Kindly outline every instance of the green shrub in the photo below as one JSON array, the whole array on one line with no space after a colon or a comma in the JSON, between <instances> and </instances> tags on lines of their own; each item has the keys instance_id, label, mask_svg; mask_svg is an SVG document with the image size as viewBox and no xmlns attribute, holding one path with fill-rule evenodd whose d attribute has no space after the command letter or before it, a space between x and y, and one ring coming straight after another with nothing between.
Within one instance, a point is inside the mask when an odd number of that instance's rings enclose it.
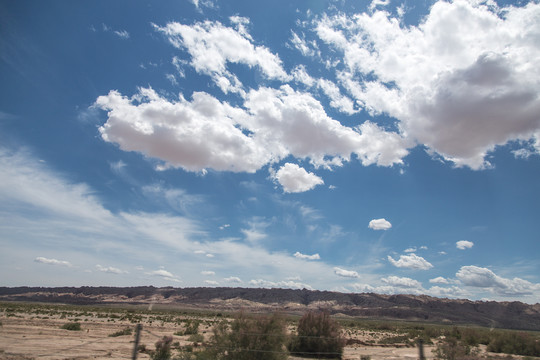
<instances>
[{"instance_id":1,"label":"green shrub","mask_svg":"<svg viewBox=\"0 0 540 360\"><path fill-rule=\"evenodd\" d=\"M536 337L523 332L497 332L492 338L488 345L487 350L492 352L530 356L540 356L540 340Z\"/></svg>"},{"instance_id":2,"label":"green shrub","mask_svg":"<svg viewBox=\"0 0 540 360\"><path fill-rule=\"evenodd\" d=\"M80 331L81 329L81 324L77 322L70 322L65 324L60 328L67 330L74 331Z\"/></svg>"},{"instance_id":3,"label":"green shrub","mask_svg":"<svg viewBox=\"0 0 540 360\"><path fill-rule=\"evenodd\" d=\"M131 335L132 333L132 329L130 328L126 328L122 330L120 330L118 331L108 335L110 337L115 337L127 335Z\"/></svg>"},{"instance_id":4,"label":"green shrub","mask_svg":"<svg viewBox=\"0 0 540 360\"><path fill-rule=\"evenodd\" d=\"M190 335L187 340L196 343L202 343L204 340L204 336L201 334L192 334L194 335Z\"/></svg>"},{"instance_id":5,"label":"green shrub","mask_svg":"<svg viewBox=\"0 0 540 360\"><path fill-rule=\"evenodd\" d=\"M198 321L194 321L188 320L186 324L186 327L183 334L186 335L191 335L198 334L198 331L200 322Z\"/></svg>"},{"instance_id":6,"label":"green shrub","mask_svg":"<svg viewBox=\"0 0 540 360\"><path fill-rule=\"evenodd\" d=\"M288 358L288 354L285 348L285 344L287 339L285 323L281 316L275 314L269 317L265 316L253 317L249 317L242 313L235 318L230 327L227 322L222 322L213 327L213 335L205 351L197 353L197 359L228 360L256 360L260 359L271 360L284 360Z\"/></svg>"},{"instance_id":7,"label":"green shrub","mask_svg":"<svg viewBox=\"0 0 540 360\"><path fill-rule=\"evenodd\" d=\"M341 329L338 323L332 320L328 312L307 312L300 320L298 324L297 335L292 337L289 347L291 353L299 356L321 358L336 358L341 359L345 342L341 335Z\"/></svg>"}]
</instances>

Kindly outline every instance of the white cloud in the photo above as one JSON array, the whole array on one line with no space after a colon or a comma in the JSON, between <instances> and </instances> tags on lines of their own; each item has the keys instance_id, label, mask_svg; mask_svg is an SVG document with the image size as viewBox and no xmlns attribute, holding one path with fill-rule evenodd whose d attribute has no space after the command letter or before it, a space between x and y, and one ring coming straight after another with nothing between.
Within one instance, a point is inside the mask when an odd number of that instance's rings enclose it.
<instances>
[{"instance_id":1,"label":"white cloud","mask_svg":"<svg viewBox=\"0 0 540 360\"><path fill-rule=\"evenodd\" d=\"M312 260L320 260L320 255L317 253L312 255L308 255L300 253L301 252L296 252L294 255L294 257L301 259Z\"/></svg>"},{"instance_id":2,"label":"white cloud","mask_svg":"<svg viewBox=\"0 0 540 360\"><path fill-rule=\"evenodd\" d=\"M215 274L215 272L213 271L201 271L201 274L207 276L214 276Z\"/></svg>"},{"instance_id":3,"label":"white cloud","mask_svg":"<svg viewBox=\"0 0 540 360\"><path fill-rule=\"evenodd\" d=\"M405 268L417 270L427 270L433 267L433 265L427 261L422 257L416 255L413 253L409 255L401 255L398 261L389 256L387 257L390 263L395 266L401 268Z\"/></svg>"},{"instance_id":4,"label":"white cloud","mask_svg":"<svg viewBox=\"0 0 540 360\"><path fill-rule=\"evenodd\" d=\"M252 286L262 288L284 288L299 289L303 289L314 290L310 285L298 282L288 280L275 282L262 279L253 279L248 283Z\"/></svg>"},{"instance_id":5,"label":"white cloud","mask_svg":"<svg viewBox=\"0 0 540 360\"><path fill-rule=\"evenodd\" d=\"M441 284L447 284L450 282L445 278L440 276L429 280L430 283Z\"/></svg>"},{"instance_id":6,"label":"white cloud","mask_svg":"<svg viewBox=\"0 0 540 360\"><path fill-rule=\"evenodd\" d=\"M130 35L126 30L122 30L118 31L114 31L115 34L119 37L123 39L129 39Z\"/></svg>"},{"instance_id":7,"label":"white cloud","mask_svg":"<svg viewBox=\"0 0 540 360\"><path fill-rule=\"evenodd\" d=\"M404 141L397 133L389 132L368 121L353 129L329 117L320 103L309 94L295 91L290 86L283 86L279 89L261 88L249 92L244 103L245 109L230 106L205 93L197 92L192 95L192 101L187 101L181 96L175 101L168 100L158 95L154 90L141 88L133 97L128 98L115 91L110 91L108 95L98 97L94 105L108 112L108 118L105 124L99 128L103 140L118 144L123 151L136 151L150 157L165 161L167 166L180 167L188 171L203 172L208 168L220 171L247 172L252 173L267 165L291 155L300 159L309 159L313 165L329 167L342 165L343 161L349 161L353 153L365 165L391 166L402 163L402 157L408 154Z\"/></svg>"},{"instance_id":8,"label":"white cloud","mask_svg":"<svg viewBox=\"0 0 540 360\"><path fill-rule=\"evenodd\" d=\"M229 28L218 22L205 21L191 26L173 22L161 27L154 25L157 30L165 34L169 40L175 47L185 49L191 56L191 64L197 72L211 76L216 84L226 93L230 91L243 94L242 86L238 78L227 69L227 63L245 64L250 67L257 66L268 79L288 80L290 77L282 67L281 61L278 56L270 52L266 47L253 45L251 39L245 28L245 22L238 20L246 18L234 17L231 19L239 29Z\"/></svg>"},{"instance_id":9,"label":"white cloud","mask_svg":"<svg viewBox=\"0 0 540 360\"><path fill-rule=\"evenodd\" d=\"M142 212L111 212L105 209L93 189L84 184L74 183L47 168L45 163L40 162L24 151L8 151L0 148L0 225L4 237L10 240L10 247L4 247L0 253L0 263L7 267L14 268L28 260L28 248L44 249L55 252L54 259L69 259L86 269L102 263L113 257L118 260L114 267L121 269L133 269L137 266L143 270L131 272L122 278L126 286L135 286L142 282L162 287L168 282L180 283L180 278L177 274L182 274L182 283L188 286L200 286L201 261L219 266L224 259L227 268L220 267L222 272L241 274L250 273L253 279L262 278L279 285L280 279L287 279L293 274L302 278L302 284L296 284L297 288L308 287L310 283L317 283L318 288L332 288L342 280L327 276L334 270L322 261L304 261L284 252L273 252L257 243L244 242L237 239L212 239L202 226L207 219L188 218L176 215ZM89 285L99 285L104 279L97 276L97 270L92 275L74 266L75 270L50 279L51 286L76 286L82 282ZM12 284L24 283L30 286L39 286L36 275L30 267L15 272L11 278ZM256 223L265 222L255 216L251 222ZM281 284L292 287L292 283Z\"/></svg>"},{"instance_id":10,"label":"white cloud","mask_svg":"<svg viewBox=\"0 0 540 360\"><path fill-rule=\"evenodd\" d=\"M152 271L147 273L148 275L164 277L171 278L175 277L174 276L174 275L168 271L167 271L163 269L159 269L159 270Z\"/></svg>"},{"instance_id":11,"label":"white cloud","mask_svg":"<svg viewBox=\"0 0 540 360\"><path fill-rule=\"evenodd\" d=\"M540 292L540 284L534 284L526 280L520 278L508 279L499 276L489 269L475 266L462 266L455 276L466 286L481 288L487 288L492 292L503 296L520 295L531 295L536 292Z\"/></svg>"},{"instance_id":12,"label":"white cloud","mask_svg":"<svg viewBox=\"0 0 540 360\"><path fill-rule=\"evenodd\" d=\"M234 276L232 277L224 278L224 281L231 283L243 283L243 281L238 277L234 277Z\"/></svg>"},{"instance_id":13,"label":"white cloud","mask_svg":"<svg viewBox=\"0 0 540 360\"><path fill-rule=\"evenodd\" d=\"M315 29L319 38L342 54L343 66L337 69L336 73L342 84L365 109L373 113L386 113L398 120L401 132L410 140L423 144L457 166L467 166L473 169L481 169L490 166L485 156L496 147L514 140L536 139L540 126L537 115L540 111L540 70L536 64L540 62L539 36L536 29L540 18L540 4L530 1L526 6L499 8L495 5L490 7L462 0L452 2L438 1L431 7L428 15L416 26L402 26L400 20L384 11L375 11L371 14L341 15L319 18ZM387 3L375 0L371 7ZM370 80L359 80L368 74Z\"/></svg>"},{"instance_id":14,"label":"white cloud","mask_svg":"<svg viewBox=\"0 0 540 360\"><path fill-rule=\"evenodd\" d=\"M54 259L42 257L37 257L33 260L36 262L51 265L57 265L69 267L73 267L71 263L67 261Z\"/></svg>"},{"instance_id":15,"label":"white cloud","mask_svg":"<svg viewBox=\"0 0 540 360\"><path fill-rule=\"evenodd\" d=\"M289 193L294 193L303 192L311 190L317 186L324 184L324 181L319 177L313 173L309 172L295 164L291 163L286 163L276 172L274 177L283 188L284 192Z\"/></svg>"},{"instance_id":16,"label":"white cloud","mask_svg":"<svg viewBox=\"0 0 540 360\"><path fill-rule=\"evenodd\" d=\"M205 280L204 283L211 286L218 286L219 284L219 282L214 280Z\"/></svg>"},{"instance_id":17,"label":"white cloud","mask_svg":"<svg viewBox=\"0 0 540 360\"><path fill-rule=\"evenodd\" d=\"M436 286L432 286L426 293L432 296L450 298L466 298L470 296L470 293L462 289L457 286L445 287Z\"/></svg>"},{"instance_id":18,"label":"white cloud","mask_svg":"<svg viewBox=\"0 0 540 360\"><path fill-rule=\"evenodd\" d=\"M305 38L304 34L299 35L293 31L291 31L292 37L290 41L294 48L301 52L301 55L313 57L311 56L321 55L317 45L315 41L308 42Z\"/></svg>"},{"instance_id":19,"label":"white cloud","mask_svg":"<svg viewBox=\"0 0 540 360\"><path fill-rule=\"evenodd\" d=\"M346 114L351 115L359 111L359 110L354 108L354 102L348 97L342 94L338 86L332 82L328 80L324 79L319 79L317 83L319 87L330 100L330 106L331 106Z\"/></svg>"},{"instance_id":20,"label":"white cloud","mask_svg":"<svg viewBox=\"0 0 540 360\"><path fill-rule=\"evenodd\" d=\"M405 293L412 294L423 294L427 292L422 286L422 284L418 281L407 277L389 276L385 278L381 278L381 282L385 285L374 286L367 284L357 283L352 285L355 290L359 292L366 292L384 294L401 294Z\"/></svg>"},{"instance_id":21,"label":"white cloud","mask_svg":"<svg viewBox=\"0 0 540 360\"><path fill-rule=\"evenodd\" d=\"M108 121L99 129L103 140L118 144L123 151L138 151L148 156L160 159L175 167L180 167L190 171L203 171L206 167L221 171L254 172L270 161L272 155L267 153L250 136L246 136L236 125L247 114L243 111L220 102L206 93L194 93L192 102L188 102L182 96L177 102L170 102L159 96L153 89L140 89L139 93L130 99L113 90L106 96L101 96L96 100L96 105L108 111Z\"/></svg>"},{"instance_id":22,"label":"white cloud","mask_svg":"<svg viewBox=\"0 0 540 360\"><path fill-rule=\"evenodd\" d=\"M334 267L334 273L339 276L344 277L355 278L359 278L359 274L355 271L342 269L338 267Z\"/></svg>"},{"instance_id":23,"label":"white cloud","mask_svg":"<svg viewBox=\"0 0 540 360\"><path fill-rule=\"evenodd\" d=\"M461 240L457 242L456 243L456 247L461 250L466 250L464 249L472 248L474 245L474 243L470 241L465 240Z\"/></svg>"},{"instance_id":24,"label":"white cloud","mask_svg":"<svg viewBox=\"0 0 540 360\"><path fill-rule=\"evenodd\" d=\"M304 65L299 65L295 67L296 68L292 71L292 75L295 81L299 83L303 84L308 87L312 87L316 84L316 80L307 73L306 68Z\"/></svg>"},{"instance_id":25,"label":"white cloud","mask_svg":"<svg viewBox=\"0 0 540 360\"><path fill-rule=\"evenodd\" d=\"M248 109L251 116L249 124L244 124L253 133L257 142L271 153L274 159L282 159L289 155L299 158L309 158L315 166L340 166L345 161L349 161L352 153L356 154L364 166L375 164L382 166L389 166L402 163L402 159L407 153L405 144L400 136L396 133L388 132L368 121L355 128L343 126L340 122L329 117L320 102L315 99L311 94L295 91L289 85L284 85L280 89L260 88L249 92L244 106Z\"/></svg>"},{"instance_id":26,"label":"white cloud","mask_svg":"<svg viewBox=\"0 0 540 360\"><path fill-rule=\"evenodd\" d=\"M390 286L392 286L402 288L415 288L419 289L423 287L422 286L420 282L416 280L407 277L389 276L389 277L380 279L382 282Z\"/></svg>"},{"instance_id":27,"label":"white cloud","mask_svg":"<svg viewBox=\"0 0 540 360\"><path fill-rule=\"evenodd\" d=\"M392 224L390 222L383 218L379 219L374 219L370 221L368 227L374 230L387 230L391 228L392 226Z\"/></svg>"},{"instance_id":28,"label":"white cloud","mask_svg":"<svg viewBox=\"0 0 540 360\"><path fill-rule=\"evenodd\" d=\"M98 264L96 266L97 271L114 274L128 274L128 272L114 267L104 267Z\"/></svg>"},{"instance_id":29,"label":"white cloud","mask_svg":"<svg viewBox=\"0 0 540 360\"><path fill-rule=\"evenodd\" d=\"M164 269L161 269L145 273L148 275L159 277L164 280L177 283L181 282L181 280L170 272Z\"/></svg>"},{"instance_id":30,"label":"white cloud","mask_svg":"<svg viewBox=\"0 0 540 360\"><path fill-rule=\"evenodd\" d=\"M266 238L267 236L266 231L265 233L266 228L271 224L260 217L254 217L249 221L247 221L249 228L245 228L240 230L244 235L247 241L251 243L256 243Z\"/></svg>"},{"instance_id":31,"label":"white cloud","mask_svg":"<svg viewBox=\"0 0 540 360\"><path fill-rule=\"evenodd\" d=\"M412 248L408 248L403 251L406 253L416 252L417 250L417 248L415 247L410 247Z\"/></svg>"}]
</instances>

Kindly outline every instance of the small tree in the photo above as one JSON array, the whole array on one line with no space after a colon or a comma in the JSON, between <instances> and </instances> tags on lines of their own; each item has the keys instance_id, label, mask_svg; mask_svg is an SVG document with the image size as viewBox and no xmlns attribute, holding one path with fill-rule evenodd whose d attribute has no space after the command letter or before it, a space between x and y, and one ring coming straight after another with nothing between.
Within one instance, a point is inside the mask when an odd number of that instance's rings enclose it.
<instances>
[{"instance_id":1,"label":"small tree","mask_svg":"<svg viewBox=\"0 0 540 360\"><path fill-rule=\"evenodd\" d=\"M289 347L292 354L308 357L323 358L336 358L341 359L345 342L341 335L341 329L338 323L331 319L330 314L325 312L308 312L300 319L297 331L297 335L292 337L291 342Z\"/></svg>"},{"instance_id":2,"label":"small tree","mask_svg":"<svg viewBox=\"0 0 540 360\"><path fill-rule=\"evenodd\" d=\"M285 323L279 315L275 314L270 317L263 316L257 317L248 317L244 313L240 313L232 323L230 327L227 323L223 322L217 325L213 329L213 334L205 354L201 354L200 358L205 359L228 360L256 360L260 359L271 360L285 360L288 356L285 346L287 337Z\"/></svg>"}]
</instances>

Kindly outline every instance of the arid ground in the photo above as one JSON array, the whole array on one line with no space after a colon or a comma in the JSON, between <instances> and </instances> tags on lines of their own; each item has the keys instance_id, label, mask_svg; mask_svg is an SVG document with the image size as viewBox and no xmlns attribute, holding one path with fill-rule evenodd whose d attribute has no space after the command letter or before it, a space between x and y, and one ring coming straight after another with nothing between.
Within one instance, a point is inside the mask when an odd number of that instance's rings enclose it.
<instances>
[{"instance_id":1,"label":"arid ground","mask_svg":"<svg viewBox=\"0 0 540 360\"><path fill-rule=\"evenodd\" d=\"M131 359L133 354L136 323L143 324L139 344L149 350L153 350L156 342L164 336L173 336L173 357L181 351L197 351L197 347L202 345L183 333L189 324L199 323L197 332L207 340L210 336L212 327L229 316L221 313L209 313L189 311L156 310L113 307L72 306L39 304L3 303L0 309L0 359ZM371 330L343 327L343 333L348 342L344 352L344 359L396 359L418 359L418 349L405 341L382 345L387 340L400 335L394 332L382 330ZM423 348L427 359L434 359L432 351L436 345L428 345ZM80 323L81 330L68 330L61 327L71 323ZM149 359L148 350L137 353L138 359ZM295 325L290 325L291 331ZM294 356L289 359L299 359Z\"/></svg>"}]
</instances>

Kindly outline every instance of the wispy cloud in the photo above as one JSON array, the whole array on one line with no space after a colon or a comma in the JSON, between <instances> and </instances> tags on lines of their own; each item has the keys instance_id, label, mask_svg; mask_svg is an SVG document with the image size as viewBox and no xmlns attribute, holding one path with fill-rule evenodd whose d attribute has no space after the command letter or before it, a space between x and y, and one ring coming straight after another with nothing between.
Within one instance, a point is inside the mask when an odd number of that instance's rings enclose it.
<instances>
[{"instance_id":1,"label":"wispy cloud","mask_svg":"<svg viewBox=\"0 0 540 360\"><path fill-rule=\"evenodd\" d=\"M294 255L296 258L310 260L320 260L320 256L317 252L317 254L309 255L303 254L299 252L296 252Z\"/></svg>"},{"instance_id":2,"label":"wispy cloud","mask_svg":"<svg viewBox=\"0 0 540 360\"><path fill-rule=\"evenodd\" d=\"M72 264L70 262L62 260L53 259L53 258L38 257L34 259L35 262L40 263L51 265L57 265L69 267L72 267Z\"/></svg>"},{"instance_id":3,"label":"wispy cloud","mask_svg":"<svg viewBox=\"0 0 540 360\"><path fill-rule=\"evenodd\" d=\"M96 268L97 270L102 272L114 274L128 274L128 272L114 267L104 267L98 264L97 263Z\"/></svg>"}]
</instances>

